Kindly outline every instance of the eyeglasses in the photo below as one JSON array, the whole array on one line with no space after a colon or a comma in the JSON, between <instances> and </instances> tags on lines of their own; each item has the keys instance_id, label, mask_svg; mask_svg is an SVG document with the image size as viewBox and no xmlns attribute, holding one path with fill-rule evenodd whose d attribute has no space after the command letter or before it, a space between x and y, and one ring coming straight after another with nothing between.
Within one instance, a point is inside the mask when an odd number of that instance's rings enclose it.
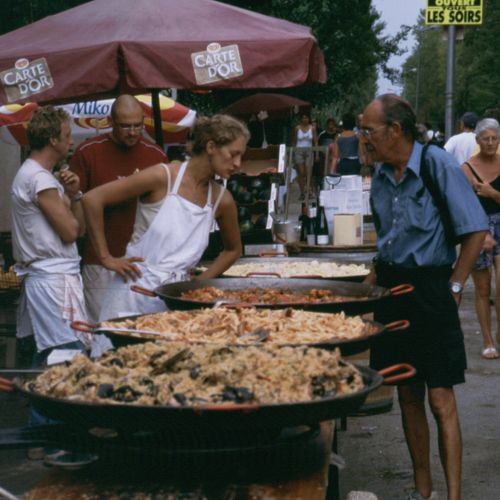
<instances>
[{"instance_id":1,"label":"eyeglasses","mask_svg":"<svg viewBox=\"0 0 500 500\"><path fill-rule=\"evenodd\" d=\"M373 128L359 128L358 130L358 134L368 139L371 137L374 132L383 128L385 128L388 126L386 125L381 125L381 126Z\"/></svg>"},{"instance_id":2,"label":"eyeglasses","mask_svg":"<svg viewBox=\"0 0 500 500\"><path fill-rule=\"evenodd\" d=\"M122 123L116 123L116 124L120 130L125 131L138 130L142 130L145 124L141 123L130 124Z\"/></svg>"}]
</instances>

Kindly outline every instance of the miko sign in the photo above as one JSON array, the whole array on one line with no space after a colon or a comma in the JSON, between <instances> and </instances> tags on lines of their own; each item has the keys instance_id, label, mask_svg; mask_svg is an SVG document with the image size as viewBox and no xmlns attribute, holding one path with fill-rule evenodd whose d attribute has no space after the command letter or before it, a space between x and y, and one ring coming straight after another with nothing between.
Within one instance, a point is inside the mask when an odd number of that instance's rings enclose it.
<instances>
[{"instance_id":1,"label":"miko sign","mask_svg":"<svg viewBox=\"0 0 500 500\"><path fill-rule=\"evenodd\" d=\"M426 25L478 25L482 24L483 16L483 0L427 0L426 17Z\"/></svg>"}]
</instances>

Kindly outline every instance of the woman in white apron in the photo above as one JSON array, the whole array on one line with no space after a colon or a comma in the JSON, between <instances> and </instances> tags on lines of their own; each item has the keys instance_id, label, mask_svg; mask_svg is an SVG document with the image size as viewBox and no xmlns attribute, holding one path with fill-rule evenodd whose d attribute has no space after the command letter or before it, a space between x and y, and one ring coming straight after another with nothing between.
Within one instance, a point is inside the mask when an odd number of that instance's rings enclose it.
<instances>
[{"instance_id":1,"label":"woman in white apron","mask_svg":"<svg viewBox=\"0 0 500 500\"><path fill-rule=\"evenodd\" d=\"M189 270L197 264L208 244L209 234L215 220L220 228L224 249L205 272L196 279L208 279L218 276L231 266L241 254L241 243L235 203L230 193L214 181L215 174L226 179L239 170L249 136L246 126L237 120L226 115L217 115L211 118L200 118L193 129L192 158L180 165L176 163L155 165L126 178L103 185L88 192L83 199L88 232L103 266L117 273L109 286L101 309L100 320L140 313L147 313L165 310L165 304L158 298L144 297L130 290L130 280L141 286L152 289L164 283L189 279ZM103 229L103 213L106 206L116 204L134 197L139 197L133 236L123 257L110 256Z\"/></svg>"}]
</instances>

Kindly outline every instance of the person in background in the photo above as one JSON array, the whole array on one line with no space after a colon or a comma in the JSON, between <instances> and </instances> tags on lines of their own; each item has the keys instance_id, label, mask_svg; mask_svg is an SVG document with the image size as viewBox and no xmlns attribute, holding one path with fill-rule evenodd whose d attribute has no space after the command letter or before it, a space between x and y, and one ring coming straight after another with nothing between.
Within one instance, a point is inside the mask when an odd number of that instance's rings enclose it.
<instances>
[{"instance_id":1,"label":"person in background","mask_svg":"<svg viewBox=\"0 0 500 500\"><path fill-rule=\"evenodd\" d=\"M430 462L430 438L425 406L426 391L431 411L437 423L440 453L448 490L448 500L459 500L461 493L461 433L453 386L464 382L466 359L464 343L458 312L462 288L481 249L488 227L486 215L455 159L441 148L430 146L422 159L423 146L416 141L415 113L407 101L393 94L385 94L375 99L364 110L360 131L361 140L376 162L380 162L372 179L370 200L377 236L377 254L372 271L365 282L389 288L402 283L414 285L414 291L378 307L375 312L375 319L383 324L402 318L409 319L410 327L403 335L388 336L372 344L370 365L377 370L398 363L409 363L417 369L417 375L397 387L405 436L413 465L415 488L408 499L437 499L437 493L433 492ZM461 239L460 253L456 259L455 241L448 237L440 212L419 174L424 163L447 205L454 233Z\"/></svg>"},{"instance_id":2,"label":"person in background","mask_svg":"<svg viewBox=\"0 0 500 500\"><path fill-rule=\"evenodd\" d=\"M82 343L86 339L77 335L70 325L73 320L85 320L86 316L80 270L80 259L75 241L85 230L79 178L76 174L67 170L61 170L57 179L52 172L57 163L65 160L73 143L69 116L64 110L47 106L36 109L26 131L31 152L14 178L11 190L13 250L16 263L15 272L22 281L21 292L17 314L17 336L22 339L34 336L37 351L33 357L32 368L44 367L48 357L54 349L76 349L84 351L91 345Z\"/></svg>"},{"instance_id":3,"label":"person in background","mask_svg":"<svg viewBox=\"0 0 500 500\"><path fill-rule=\"evenodd\" d=\"M424 125L426 129L427 139L425 142L429 142L433 140L436 132L433 128L429 121L422 124Z\"/></svg>"},{"instance_id":4,"label":"person in background","mask_svg":"<svg viewBox=\"0 0 500 500\"><path fill-rule=\"evenodd\" d=\"M318 121L316 118L311 118L311 124L317 136L323 131L319 126Z\"/></svg>"},{"instance_id":5,"label":"person in background","mask_svg":"<svg viewBox=\"0 0 500 500\"><path fill-rule=\"evenodd\" d=\"M500 125L500 108L489 108L484 111L483 118L491 118L495 119ZM474 156L478 154L480 150L480 146L477 142L476 145L471 155L472 156ZM497 150L497 154L500 154L500 145L499 143Z\"/></svg>"},{"instance_id":6,"label":"person in background","mask_svg":"<svg viewBox=\"0 0 500 500\"><path fill-rule=\"evenodd\" d=\"M422 123L417 123L416 125L417 137L417 141L422 144L424 144L428 143L431 139L430 140L427 132L428 132L426 125Z\"/></svg>"},{"instance_id":7,"label":"person in background","mask_svg":"<svg viewBox=\"0 0 500 500\"><path fill-rule=\"evenodd\" d=\"M231 266L241 253L241 242L237 219L236 205L230 193L214 181L215 175L227 179L239 170L249 137L249 131L243 123L227 115L217 115L197 120L192 133L191 159L181 164L157 164L134 175L99 186L84 195L83 204L90 238L102 265L115 273L104 296L100 320L140 313L148 313L166 310L164 302L158 298L145 297L130 290L130 279L140 286L153 289L164 283L187 280L191 269L197 264L209 241L209 234L215 220L220 228L224 249L207 269L195 279L206 279L218 276ZM134 198L139 198L135 223L131 240L123 257L116 257L111 254L104 233L104 212L107 207Z\"/></svg>"},{"instance_id":8,"label":"person in background","mask_svg":"<svg viewBox=\"0 0 500 500\"><path fill-rule=\"evenodd\" d=\"M460 124L460 128L461 132L449 138L444 145L444 149L455 157L459 164L462 165L466 160L470 158L477 144L476 142L474 130L476 126L478 119L477 115L472 112L467 112L461 117Z\"/></svg>"},{"instance_id":9,"label":"person in background","mask_svg":"<svg viewBox=\"0 0 500 500\"><path fill-rule=\"evenodd\" d=\"M440 123L434 132L433 136L429 141L430 143L435 145L441 148L444 148L445 140L445 134L444 129L445 131L444 123Z\"/></svg>"},{"instance_id":10,"label":"person in background","mask_svg":"<svg viewBox=\"0 0 500 500\"><path fill-rule=\"evenodd\" d=\"M484 241L483 248L472 273L475 289L475 301L476 311L483 338L483 345L482 356L486 359L495 359L499 357L492 334L490 303L491 283L491 272L493 267L495 273L496 295L495 305L497 322L496 331L496 340L500 343L500 155L496 152L500 142L500 127L498 121L492 118L487 118L478 122L475 131L476 139L480 149L478 154L473 156L461 166L477 195L480 202L489 218L489 232Z\"/></svg>"},{"instance_id":11,"label":"person in background","mask_svg":"<svg viewBox=\"0 0 500 500\"><path fill-rule=\"evenodd\" d=\"M317 140L318 146L324 146L328 147L332 143L334 142L337 136L337 127L335 119L331 118L327 118L326 127L323 131L318 134Z\"/></svg>"},{"instance_id":12,"label":"person in background","mask_svg":"<svg viewBox=\"0 0 500 500\"><path fill-rule=\"evenodd\" d=\"M307 114L302 114L300 123L295 127L293 139L293 147L295 148L294 157L294 164L297 174L297 181L299 186L300 194L299 202L305 200L305 193L307 178L307 173L308 169L312 169L313 161L313 153L310 148L317 145L317 138L314 126L313 127Z\"/></svg>"},{"instance_id":13,"label":"person in background","mask_svg":"<svg viewBox=\"0 0 500 500\"><path fill-rule=\"evenodd\" d=\"M348 113L343 115L342 120L342 131L337 137L335 142L330 145L331 159L330 172L342 175L360 175L361 168L359 140L357 135L354 131L355 124L355 118L353 114Z\"/></svg>"},{"instance_id":14,"label":"person in background","mask_svg":"<svg viewBox=\"0 0 500 500\"><path fill-rule=\"evenodd\" d=\"M326 149L326 153L320 151L314 166L313 176L315 179L314 183L319 190L321 185L321 181L324 176L328 174L330 161L329 156L329 149ZM328 148L334 142L337 136L337 125L335 119L329 117L326 122L326 128L318 134L317 142L319 147Z\"/></svg>"},{"instance_id":15,"label":"person in background","mask_svg":"<svg viewBox=\"0 0 500 500\"><path fill-rule=\"evenodd\" d=\"M145 168L166 160L163 150L142 136L144 122L143 109L139 101L131 95L121 95L114 102L111 109L112 131L107 134L96 136L80 144L70 162L70 169L79 176L83 193L96 187L121 178L130 176ZM113 274L101 264L97 254L87 235L83 242L83 266L82 270L85 298L89 321L97 322L104 295ZM132 198L106 208L104 216L104 231L110 253L115 257L122 257L132 234L136 205L136 200Z\"/></svg>"}]
</instances>

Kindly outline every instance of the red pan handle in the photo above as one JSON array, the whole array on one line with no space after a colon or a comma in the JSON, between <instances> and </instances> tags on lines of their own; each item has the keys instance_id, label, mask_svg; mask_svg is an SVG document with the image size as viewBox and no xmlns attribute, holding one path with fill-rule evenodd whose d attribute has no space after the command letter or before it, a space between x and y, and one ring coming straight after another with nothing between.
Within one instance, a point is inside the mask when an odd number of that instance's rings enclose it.
<instances>
[{"instance_id":1,"label":"red pan handle","mask_svg":"<svg viewBox=\"0 0 500 500\"><path fill-rule=\"evenodd\" d=\"M85 321L76 320L71 322L70 327L75 330L82 332L89 333L93 333L95 328L97 328L98 325L93 324Z\"/></svg>"},{"instance_id":2,"label":"red pan handle","mask_svg":"<svg viewBox=\"0 0 500 500\"><path fill-rule=\"evenodd\" d=\"M320 275L291 275L290 278L299 279L321 279L324 277Z\"/></svg>"},{"instance_id":3,"label":"red pan handle","mask_svg":"<svg viewBox=\"0 0 500 500\"><path fill-rule=\"evenodd\" d=\"M415 288L413 285L409 284L403 284L395 286L389 289L390 295L395 296L407 294L413 292Z\"/></svg>"},{"instance_id":4,"label":"red pan handle","mask_svg":"<svg viewBox=\"0 0 500 500\"><path fill-rule=\"evenodd\" d=\"M135 284L130 286L130 289L135 292L143 295L151 297L155 297L156 296L155 292L146 288L145 288Z\"/></svg>"},{"instance_id":5,"label":"red pan handle","mask_svg":"<svg viewBox=\"0 0 500 500\"><path fill-rule=\"evenodd\" d=\"M288 252L268 252L264 251L259 253L259 257L274 256L279 256L281 255L286 257L288 256Z\"/></svg>"},{"instance_id":6,"label":"red pan handle","mask_svg":"<svg viewBox=\"0 0 500 500\"><path fill-rule=\"evenodd\" d=\"M13 392L15 388L11 380L1 377L0 378L0 393L2 393Z\"/></svg>"},{"instance_id":7,"label":"red pan handle","mask_svg":"<svg viewBox=\"0 0 500 500\"><path fill-rule=\"evenodd\" d=\"M415 368L411 365L406 363L400 363L385 368L377 372L385 378L383 384L385 385L409 379L415 376L417 372ZM402 372L389 378L385 376L391 374L395 372Z\"/></svg>"},{"instance_id":8,"label":"red pan handle","mask_svg":"<svg viewBox=\"0 0 500 500\"><path fill-rule=\"evenodd\" d=\"M281 278L281 276L279 273L271 272L250 272L246 274L246 277L259 276L274 276L278 278Z\"/></svg>"},{"instance_id":9,"label":"red pan handle","mask_svg":"<svg viewBox=\"0 0 500 500\"><path fill-rule=\"evenodd\" d=\"M399 320L392 322L385 325L385 329L390 332L404 330L409 328L410 324L411 323L407 320Z\"/></svg>"}]
</instances>

